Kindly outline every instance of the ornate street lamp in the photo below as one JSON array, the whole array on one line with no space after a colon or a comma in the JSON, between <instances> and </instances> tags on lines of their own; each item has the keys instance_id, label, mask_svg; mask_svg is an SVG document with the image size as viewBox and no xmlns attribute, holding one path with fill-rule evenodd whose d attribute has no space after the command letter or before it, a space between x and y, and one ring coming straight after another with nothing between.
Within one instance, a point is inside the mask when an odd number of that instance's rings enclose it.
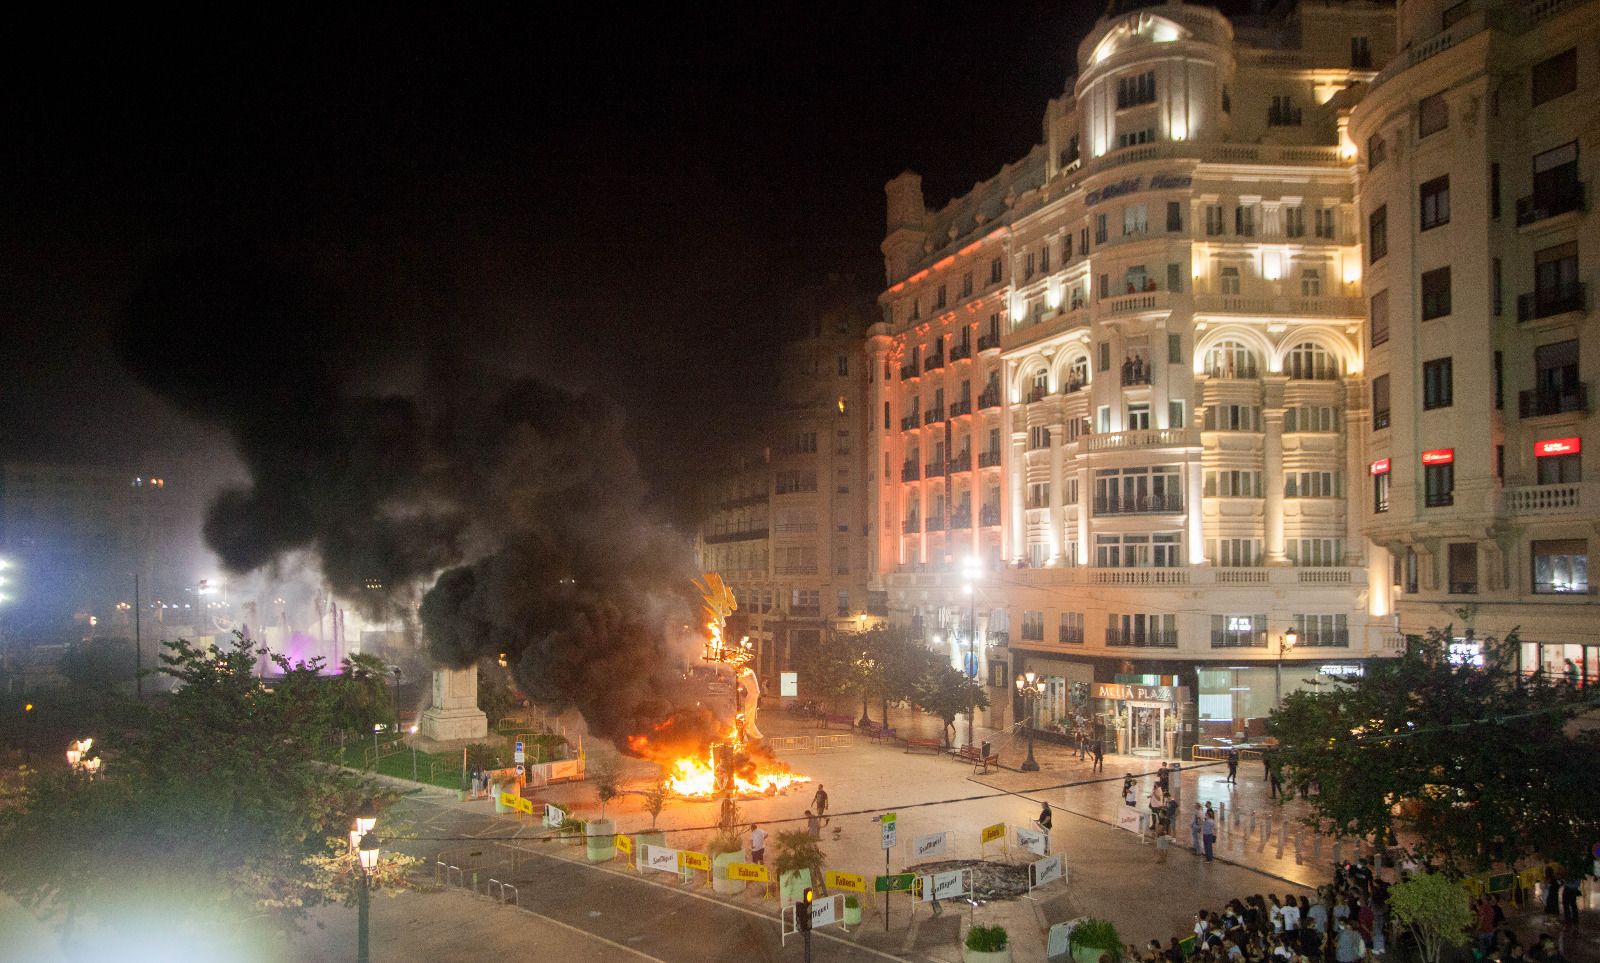
<instances>
[{"instance_id":1,"label":"ornate street lamp","mask_svg":"<svg viewBox=\"0 0 1600 963\"><path fill-rule=\"evenodd\" d=\"M362 807L355 818L351 838L360 872L358 911L358 963L369 963L369 900L370 876L377 868L380 855L380 846L378 838L371 830L376 820L375 807L370 802Z\"/></svg>"},{"instance_id":2,"label":"ornate street lamp","mask_svg":"<svg viewBox=\"0 0 1600 963\"><path fill-rule=\"evenodd\" d=\"M1034 772L1040 770L1034 755L1034 719L1036 702L1046 689L1046 683L1032 671L1019 675L1015 680L1015 686L1024 701L1028 739L1028 755L1021 767L1022 771Z\"/></svg>"},{"instance_id":3,"label":"ornate street lamp","mask_svg":"<svg viewBox=\"0 0 1600 963\"><path fill-rule=\"evenodd\" d=\"M1299 642L1298 633L1292 625L1280 637L1280 643L1277 654L1275 684L1275 707L1281 707L1281 681L1283 657L1286 652L1292 650Z\"/></svg>"}]
</instances>

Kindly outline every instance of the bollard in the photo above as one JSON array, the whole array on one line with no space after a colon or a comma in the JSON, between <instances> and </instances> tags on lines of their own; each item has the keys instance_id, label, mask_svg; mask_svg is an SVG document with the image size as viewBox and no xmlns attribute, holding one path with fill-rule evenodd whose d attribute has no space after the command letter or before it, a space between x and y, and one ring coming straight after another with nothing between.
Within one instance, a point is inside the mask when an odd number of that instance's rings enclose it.
<instances>
[{"instance_id":1,"label":"bollard","mask_svg":"<svg viewBox=\"0 0 1600 963\"><path fill-rule=\"evenodd\" d=\"M1336 866L1342 863L1342 842L1339 840L1335 840L1332 850L1332 861Z\"/></svg>"},{"instance_id":2,"label":"bollard","mask_svg":"<svg viewBox=\"0 0 1600 963\"><path fill-rule=\"evenodd\" d=\"M1257 815L1256 811L1252 810L1249 817L1247 835L1254 835L1257 824Z\"/></svg>"},{"instance_id":3,"label":"bollard","mask_svg":"<svg viewBox=\"0 0 1600 963\"><path fill-rule=\"evenodd\" d=\"M1226 802L1221 802L1218 806L1218 815L1219 823L1226 827L1228 816L1228 807Z\"/></svg>"},{"instance_id":4,"label":"bollard","mask_svg":"<svg viewBox=\"0 0 1600 963\"><path fill-rule=\"evenodd\" d=\"M1322 849L1322 837L1320 833L1315 833L1312 839L1312 857L1314 862L1320 862Z\"/></svg>"},{"instance_id":5,"label":"bollard","mask_svg":"<svg viewBox=\"0 0 1600 963\"><path fill-rule=\"evenodd\" d=\"M1288 823L1287 817L1280 826L1278 847L1281 851L1285 847L1287 839ZM1298 836L1297 841L1298 844Z\"/></svg>"}]
</instances>

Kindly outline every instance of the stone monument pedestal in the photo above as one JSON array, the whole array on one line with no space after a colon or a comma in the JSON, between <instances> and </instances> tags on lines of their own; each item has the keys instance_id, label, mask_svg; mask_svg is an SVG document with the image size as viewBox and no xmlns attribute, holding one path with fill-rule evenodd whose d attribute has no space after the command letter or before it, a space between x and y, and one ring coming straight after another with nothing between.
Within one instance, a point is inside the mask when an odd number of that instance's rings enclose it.
<instances>
[{"instance_id":1,"label":"stone monument pedestal","mask_svg":"<svg viewBox=\"0 0 1600 963\"><path fill-rule=\"evenodd\" d=\"M488 734L487 716L477 706L477 665L471 665L463 669L440 668L433 671L433 693L432 706L423 712L420 722L420 733L424 739L437 743L482 741Z\"/></svg>"}]
</instances>

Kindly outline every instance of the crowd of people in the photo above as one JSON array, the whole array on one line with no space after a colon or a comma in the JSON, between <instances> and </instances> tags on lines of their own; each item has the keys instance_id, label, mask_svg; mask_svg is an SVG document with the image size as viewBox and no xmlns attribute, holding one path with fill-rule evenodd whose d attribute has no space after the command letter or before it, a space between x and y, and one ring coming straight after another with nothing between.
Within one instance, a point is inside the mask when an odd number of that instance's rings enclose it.
<instances>
[{"instance_id":1,"label":"crowd of people","mask_svg":"<svg viewBox=\"0 0 1600 963\"><path fill-rule=\"evenodd\" d=\"M1128 945L1125 963L1357 963L1387 954L1395 937L1408 938L1391 925L1388 903L1388 886L1363 860L1337 867L1333 884L1320 888L1314 896L1287 894L1256 895L1230 901L1221 912L1202 909L1196 914L1192 937L1171 936L1166 945L1153 938L1143 947ZM1498 896L1486 896L1472 902L1475 924L1474 959L1482 963L1565 963L1553 900L1544 907L1552 925L1527 944L1508 925Z\"/></svg>"}]
</instances>

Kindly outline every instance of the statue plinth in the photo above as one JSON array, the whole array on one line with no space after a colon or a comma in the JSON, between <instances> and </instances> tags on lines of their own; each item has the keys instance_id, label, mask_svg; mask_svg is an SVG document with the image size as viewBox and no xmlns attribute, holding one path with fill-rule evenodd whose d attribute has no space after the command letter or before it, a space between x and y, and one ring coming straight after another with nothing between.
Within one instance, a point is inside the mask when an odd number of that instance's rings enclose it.
<instances>
[{"instance_id":1,"label":"statue plinth","mask_svg":"<svg viewBox=\"0 0 1600 963\"><path fill-rule=\"evenodd\" d=\"M421 736L435 743L477 741L484 739L488 732L487 716L477 706L477 665L472 665L462 669L440 668L433 672L433 705L422 713L420 723Z\"/></svg>"}]
</instances>

